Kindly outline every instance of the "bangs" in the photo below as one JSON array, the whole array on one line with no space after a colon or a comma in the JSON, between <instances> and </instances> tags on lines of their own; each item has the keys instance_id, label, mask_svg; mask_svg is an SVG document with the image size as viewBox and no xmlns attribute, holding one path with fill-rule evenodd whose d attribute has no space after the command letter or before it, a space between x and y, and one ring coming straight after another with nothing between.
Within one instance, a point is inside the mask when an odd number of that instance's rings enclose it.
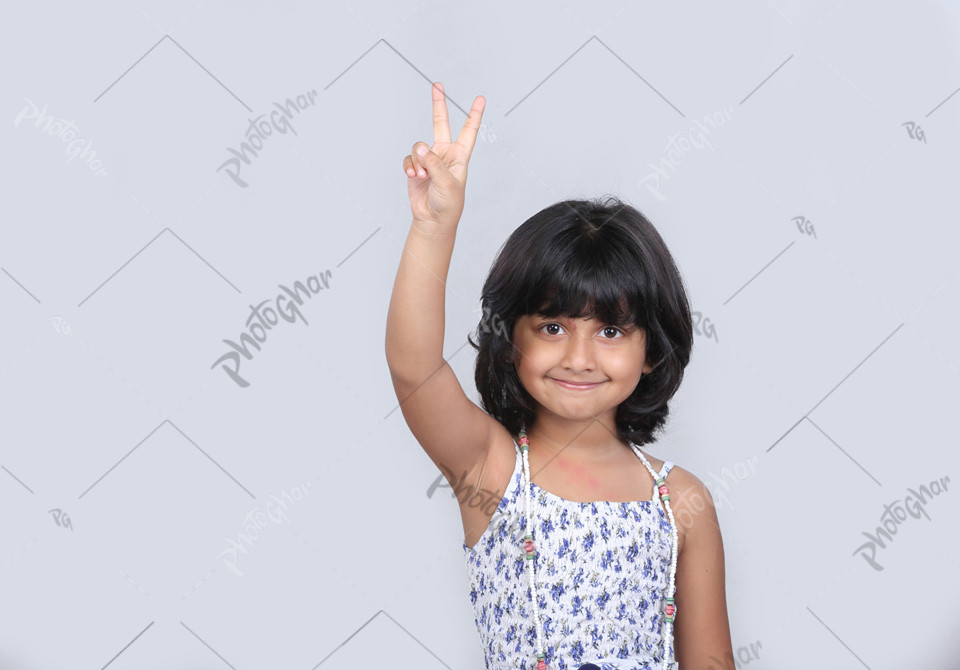
<instances>
[{"instance_id":1,"label":"bangs","mask_svg":"<svg viewBox=\"0 0 960 670\"><path fill-rule=\"evenodd\" d=\"M525 296L525 302L519 312L549 317L594 318L605 324L620 326L635 325L646 328L649 283L638 260L630 257L610 239L580 239L576 245L558 245L560 248L544 249L533 257L540 260L526 264L520 283L519 294Z\"/></svg>"}]
</instances>

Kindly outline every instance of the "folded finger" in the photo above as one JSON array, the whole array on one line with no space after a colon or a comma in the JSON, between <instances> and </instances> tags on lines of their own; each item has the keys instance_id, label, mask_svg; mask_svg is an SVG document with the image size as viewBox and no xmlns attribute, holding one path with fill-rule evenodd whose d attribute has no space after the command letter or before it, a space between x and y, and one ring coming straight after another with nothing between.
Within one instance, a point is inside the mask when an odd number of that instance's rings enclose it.
<instances>
[{"instance_id":1,"label":"folded finger","mask_svg":"<svg viewBox=\"0 0 960 670\"><path fill-rule=\"evenodd\" d=\"M427 174L423 166L422 161L418 152L418 149L422 147L429 151L430 151L430 147L425 142L419 141L412 146L411 157L413 161L413 166L416 172L419 177L426 177Z\"/></svg>"}]
</instances>

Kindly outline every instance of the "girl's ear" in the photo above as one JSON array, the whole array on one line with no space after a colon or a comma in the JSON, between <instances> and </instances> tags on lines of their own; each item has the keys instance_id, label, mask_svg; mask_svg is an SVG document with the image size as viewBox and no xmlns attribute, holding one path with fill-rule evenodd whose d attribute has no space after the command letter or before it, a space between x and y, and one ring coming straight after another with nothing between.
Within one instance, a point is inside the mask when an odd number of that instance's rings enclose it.
<instances>
[{"instance_id":1,"label":"girl's ear","mask_svg":"<svg viewBox=\"0 0 960 670\"><path fill-rule=\"evenodd\" d=\"M650 373L660 362L652 362L650 358L645 358L643 367L641 372L645 375Z\"/></svg>"}]
</instances>

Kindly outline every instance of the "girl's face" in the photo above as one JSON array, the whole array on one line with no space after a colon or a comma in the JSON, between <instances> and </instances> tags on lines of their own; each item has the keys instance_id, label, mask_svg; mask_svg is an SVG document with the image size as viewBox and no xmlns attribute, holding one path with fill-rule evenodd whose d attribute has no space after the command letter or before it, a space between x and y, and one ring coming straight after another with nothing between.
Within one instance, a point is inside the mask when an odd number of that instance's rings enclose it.
<instances>
[{"instance_id":1,"label":"girl's face","mask_svg":"<svg viewBox=\"0 0 960 670\"><path fill-rule=\"evenodd\" d=\"M514 363L519 379L527 391L539 404L538 419L543 410L566 420L582 421L596 418L612 425L617 406L633 393L642 375L653 369L645 360L646 345L644 329L634 326L611 326L594 319L524 315L516 320L513 332L515 348Z\"/></svg>"}]
</instances>

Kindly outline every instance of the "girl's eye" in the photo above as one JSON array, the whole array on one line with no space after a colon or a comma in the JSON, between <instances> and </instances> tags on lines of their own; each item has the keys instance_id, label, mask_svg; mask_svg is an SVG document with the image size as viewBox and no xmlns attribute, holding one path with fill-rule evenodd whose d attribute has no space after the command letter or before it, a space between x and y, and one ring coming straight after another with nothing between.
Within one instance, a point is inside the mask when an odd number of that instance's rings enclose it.
<instances>
[{"instance_id":1,"label":"girl's eye","mask_svg":"<svg viewBox=\"0 0 960 670\"><path fill-rule=\"evenodd\" d=\"M624 336L623 331L618 328L611 326L607 326L601 331L609 336L603 339L617 339ZM541 325L539 329L551 335L559 334L559 331L563 330L561 325L554 322ZM555 328L559 330L551 330ZM551 329L545 331L543 329Z\"/></svg>"}]
</instances>

